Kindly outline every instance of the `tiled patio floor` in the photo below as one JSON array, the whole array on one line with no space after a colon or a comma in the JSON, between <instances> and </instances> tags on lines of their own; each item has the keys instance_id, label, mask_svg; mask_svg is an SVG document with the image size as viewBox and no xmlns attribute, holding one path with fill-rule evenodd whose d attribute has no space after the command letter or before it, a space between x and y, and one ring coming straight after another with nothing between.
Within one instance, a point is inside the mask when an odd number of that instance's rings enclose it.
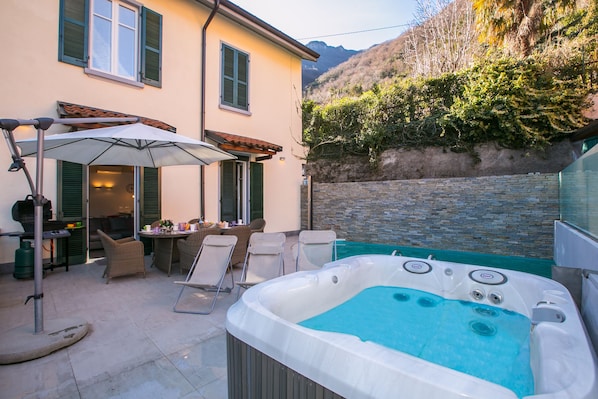
<instances>
[{"instance_id":1,"label":"tiled patio floor","mask_svg":"<svg viewBox=\"0 0 598 399\"><path fill-rule=\"evenodd\" d=\"M206 316L176 313L171 309L181 288L172 283L185 277L175 272L170 277L155 268L150 268L151 258L146 256L146 278L135 276L115 278L105 285L103 277L104 259L70 267L68 273L62 268L49 271L43 281L43 319L48 320L68 317L81 318L90 324L89 332L81 341L42 358L16 364L0 366L0 398L136 398L195 398L218 399L227 397L226 368L225 323L227 309L236 301L237 291L220 297L212 314ZM26 296L33 294L33 280L17 280L10 274L0 274L0 334L17 326L34 324L33 300L23 306ZM294 270L291 248L298 236L289 236L286 243L285 266L287 273ZM234 274L237 279L242 269L236 268Z\"/></svg>"}]
</instances>

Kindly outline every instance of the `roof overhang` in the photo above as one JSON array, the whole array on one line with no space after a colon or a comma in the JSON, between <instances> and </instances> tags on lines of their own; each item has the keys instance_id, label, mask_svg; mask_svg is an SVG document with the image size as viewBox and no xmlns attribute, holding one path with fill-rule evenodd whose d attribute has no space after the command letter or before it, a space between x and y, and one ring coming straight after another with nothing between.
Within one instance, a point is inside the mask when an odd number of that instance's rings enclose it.
<instances>
[{"instance_id":1,"label":"roof overhang","mask_svg":"<svg viewBox=\"0 0 598 399\"><path fill-rule=\"evenodd\" d=\"M58 115L62 118L92 118L115 117L134 117L138 118L140 122L150 126L176 133L176 128L164 122L149 118L113 111L60 101L57 102L58 110ZM76 123L70 124L62 121L62 124L85 129L97 128L117 125L122 123Z\"/></svg>"},{"instance_id":2,"label":"roof overhang","mask_svg":"<svg viewBox=\"0 0 598 399\"><path fill-rule=\"evenodd\" d=\"M206 130L206 137L216 142L218 147L223 150L229 152L243 153L260 154L266 155L259 160L268 159L278 152L284 150L282 146L262 140L244 136L209 130Z\"/></svg>"},{"instance_id":3,"label":"roof overhang","mask_svg":"<svg viewBox=\"0 0 598 399\"><path fill-rule=\"evenodd\" d=\"M590 121L587 125L574 131L569 138L572 142L581 141L593 137L598 136L598 119L593 119L595 120Z\"/></svg>"},{"instance_id":4,"label":"roof overhang","mask_svg":"<svg viewBox=\"0 0 598 399\"><path fill-rule=\"evenodd\" d=\"M220 0L220 5L217 13L223 16L260 35L275 43L294 54L305 60L316 62L320 55L316 52L252 14L228 0ZM207 0L194 0L197 2L211 9L214 9L215 1Z\"/></svg>"}]
</instances>

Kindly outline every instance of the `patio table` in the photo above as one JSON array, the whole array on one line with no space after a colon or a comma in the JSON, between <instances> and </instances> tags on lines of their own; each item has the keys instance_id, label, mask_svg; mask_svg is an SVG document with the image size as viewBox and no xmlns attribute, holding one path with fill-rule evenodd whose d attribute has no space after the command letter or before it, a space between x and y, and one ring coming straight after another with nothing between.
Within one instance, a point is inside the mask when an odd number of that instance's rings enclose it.
<instances>
[{"instance_id":1,"label":"patio table","mask_svg":"<svg viewBox=\"0 0 598 399\"><path fill-rule=\"evenodd\" d=\"M160 270L166 272L170 276L172 268L172 263L178 261L178 254L177 247L175 244L176 240L186 237L195 232L190 230L182 231L172 231L168 232L162 231L147 231L143 230L138 233L142 237L151 238L153 241L153 265Z\"/></svg>"}]
</instances>

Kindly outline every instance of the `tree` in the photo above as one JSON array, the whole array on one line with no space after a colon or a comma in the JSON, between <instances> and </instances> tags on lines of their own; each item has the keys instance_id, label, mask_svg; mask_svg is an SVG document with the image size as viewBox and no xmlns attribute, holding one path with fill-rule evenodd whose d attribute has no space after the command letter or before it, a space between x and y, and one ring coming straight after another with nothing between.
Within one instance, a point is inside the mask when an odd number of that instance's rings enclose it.
<instances>
[{"instance_id":1,"label":"tree","mask_svg":"<svg viewBox=\"0 0 598 399\"><path fill-rule=\"evenodd\" d=\"M550 30L555 23L567 11L573 10L575 6L575 0L473 0L473 7L476 13L477 26L480 33L480 40L487 42L491 46L498 45L512 51L515 55L526 56L530 55L535 45L542 35Z\"/></svg>"},{"instance_id":2,"label":"tree","mask_svg":"<svg viewBox=\"0 0 598 399\"><path fill-rule=\"evenodd\" d=\"M416 26L409 31L408 38L408 44L405 51L405 62L411 66L413 76L423 76L427 77L438 76L444 73L453 73L470 66L477 52L477 33L475 27L475 17L470 0L418 0L418 9L416 13Z\"/></svg>"}]
</instances>

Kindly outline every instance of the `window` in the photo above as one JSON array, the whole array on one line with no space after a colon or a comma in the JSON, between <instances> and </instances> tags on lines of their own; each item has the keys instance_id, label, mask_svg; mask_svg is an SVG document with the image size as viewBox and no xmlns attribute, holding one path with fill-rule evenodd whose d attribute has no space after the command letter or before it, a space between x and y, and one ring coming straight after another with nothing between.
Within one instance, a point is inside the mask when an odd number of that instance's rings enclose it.
<instances>
[{"instance_id":1,"label":"window","mask_svg":"<svg viewBox=\"0 0 598 399\"><path fill-rule=\"evenodd\" d=\"M121 0L60 0L59 53L60 61L88 68L106 75L130 81L140 81L147 84L160 87L161 83L162 16L149 9Z\"/></svg>"},{"instance_id":2,"label":"window","mask_svg":"<svg viewBox=\"0 0 598 399\"><path fill-rule=\"evenodd\" d=\"M91 59L91 68L129 79L136 79L137 61L138 23L138 11L125 4L107 0L93 0L91 47L92 52Z\"/></svg>"},{"instance_id":3,"label":"window","mask_svg":"<svg viewBox=\"0 0 598 399\"><path fill-rule=\"evenodd\" d=\"M246 111L249 109L248 92L248 73L249 55L226 45L222 43L222 74L221 97L221 104L227 106Z\"/></svg>"}]
</instances>

